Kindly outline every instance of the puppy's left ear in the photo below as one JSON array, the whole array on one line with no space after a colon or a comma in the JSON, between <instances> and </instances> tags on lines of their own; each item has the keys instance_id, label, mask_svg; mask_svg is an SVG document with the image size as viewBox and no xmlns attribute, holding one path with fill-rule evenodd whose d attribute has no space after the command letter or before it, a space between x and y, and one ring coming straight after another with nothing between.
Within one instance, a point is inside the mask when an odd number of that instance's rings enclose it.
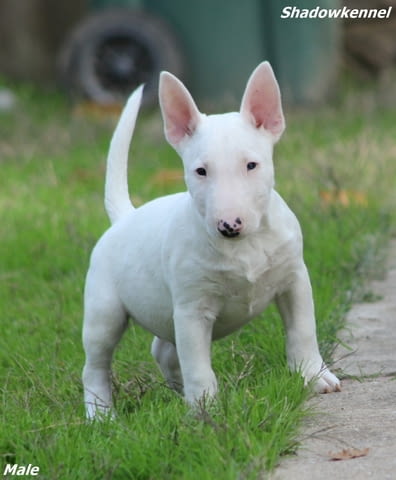
<instances>
[{"instance_id":1,"label":"puppy's left ear","mask_svg":"<svg viewBox=\"0 0 396 480\"><path fill-rule=\"evenodd\" d=\"M248 81L241 103L240 113L257 128L262 127L273 135L274 142L279 140L285 128L285 122L282 109L280 92L278 84L269 62L263 62L253 72Z\"/></svg>"}]
</instances>

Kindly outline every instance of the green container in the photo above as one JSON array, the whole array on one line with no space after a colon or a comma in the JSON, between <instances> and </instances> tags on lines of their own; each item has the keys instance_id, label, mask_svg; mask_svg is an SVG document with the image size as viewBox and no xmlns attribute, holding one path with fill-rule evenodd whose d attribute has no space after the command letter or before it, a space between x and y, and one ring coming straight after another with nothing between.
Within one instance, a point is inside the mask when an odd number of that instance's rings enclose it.
<instances>
[{"instance_id":1,"label":"green container","mask_svg":"<svg viewBox=\"0 0 396 480\"><path fill-rule=\"evenodd\" d=\"M235 97L240 98L248 76L255 66L266 57L262 34L261 4L260 0L202 0L198 2L187 2L183 0L145 0L143 5L154 14L162 16L173 28L182 43L186 58L187 83L196 97L208 100L215 99L222 101Z\"/></svg>"},{"instance_id":2,"label":"green container","mask_svg":"<svg viewBox=\"0 0 396 480\"><path fill-rule=\"evenodd\" d=\"M322 0L318 2L310 0L298 0L293 2L282 0L269 0L263 3L263 26L266 33L265 40L269 57L281 86L283 97L286 102L297 104L312 104L319 103L331 95L337 75L339 55L340 24L338 20L326 18L281 18L283 8L291 5L299 9L313 9L318 6L322 9L339 8L339 2L335 0Z\"/></svg>"},{"instance_id":3,"label":"green container","mask_svg":"<svg viewBox=\"0 0 396 480\"><path fill-rule=\"evenodd\" d=\"M195 97L199 100L233 103L241 98L248 77L255 67L263 60L270 60L281 87L283 98L286 103L303 104L314 104L325 100L331 92L334 85L337 72L340 31L340 22L334 19L291 18L287 19L281 18L282 10L285 6L294 6L300 9L312 9L319 5L322 9L339 7L339 0L296 0L292 2L288 0L202 0L198 2L188 2L184 0L91 0L91 6L95 9L107 7L129 7L143 9L167 22L178 38L185 57L185 75L183 79Z\"/></svg>"},{"instance_id":4,"label":"green container","mask_svg":"<svg viewBox=\"0 0 396 480\"><path fill-rule=\"evenodd\" d=\"M89 0L88 5L89 3L89 8L94 9L98 9L112 7L120 7L137 8L141 7L143 2L140 0Z\"/></svg>"}]
</instances>

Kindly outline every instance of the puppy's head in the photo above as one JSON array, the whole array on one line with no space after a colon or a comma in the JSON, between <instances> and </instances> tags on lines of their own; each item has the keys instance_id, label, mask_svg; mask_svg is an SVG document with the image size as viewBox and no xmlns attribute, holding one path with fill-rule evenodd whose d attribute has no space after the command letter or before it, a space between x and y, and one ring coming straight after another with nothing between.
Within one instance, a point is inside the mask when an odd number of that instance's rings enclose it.
<instances>
[{"instance_id":1,"label":"puppy's head","mask_svg":"<svg viewBox=\"0 0 396 480\"><path fill-rule=\"evenodd\" d=\"M258 231L262 226L268 210L271 192L274 184L272 157L273 146L281 136L285 127L279 88L269 62L263 62L253 72L247 84L242 100L239 112L206 116L200 112L187 89L178 79L168 72L161 72L159 91L159 96L166 139L181 156L184 166L186 183L198 212L203 219L209 234L232 238L240 237Z\"/></svg>"}]
</instances>

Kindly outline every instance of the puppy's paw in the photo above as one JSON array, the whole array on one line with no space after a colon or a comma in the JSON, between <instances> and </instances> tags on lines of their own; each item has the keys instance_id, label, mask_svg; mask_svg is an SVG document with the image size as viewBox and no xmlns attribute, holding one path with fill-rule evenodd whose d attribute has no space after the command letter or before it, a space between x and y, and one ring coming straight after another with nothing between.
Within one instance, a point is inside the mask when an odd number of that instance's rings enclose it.
<instances>
[{"instance_id":1,"label":"puppy's paw","mask_svg":"<svg viewBox=\"0 0 396 480\"><path fill-rule=\"evenodd\" d=\"M325 366L324 366L319 373L316 378L312 378L315 392L320 393L324 393L341 392L341 384L338 378Z\"/></svg>"},{"instance_id":2,"label":"puppy's paw","mask_svg":"<svg viewBox=\"0 0 396 480\"><path fill-rule=\"evenodd\" d=\"M310 384L312 385L313 389L316 393L324 393L341 392L341 385L339 380L327 367L320 357L304 365L306 366L300 370L303 377L305 385Z\"/></svg>"},{"instance_id":3,"label":"puppy's paw","mask_svg":"<svg viewBox=\"0 0 396 480\"><path fill-rule=\"evenodd\" d=\"M115 420L116 416L114 409L110 407L102 405L99 406L95 403L86 403L86 421L91 422L97 421L101 422L109 420Z\"/></svg>"}]
</instances>

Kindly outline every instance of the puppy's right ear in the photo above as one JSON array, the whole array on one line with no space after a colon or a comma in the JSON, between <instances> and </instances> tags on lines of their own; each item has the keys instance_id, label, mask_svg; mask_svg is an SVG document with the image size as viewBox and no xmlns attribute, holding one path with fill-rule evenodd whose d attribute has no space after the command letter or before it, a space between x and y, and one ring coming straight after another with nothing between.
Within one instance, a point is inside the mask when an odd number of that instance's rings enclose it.
<instances>
[{"instance_id":1,"label":"puppy's right ear","mask_svg":"<svg viewBox=\"0 0 396 480\"><path fill-rule=\"evenodd\" d=\"M285 128L285 122L282 108L280 91L278 84L271 66L268 62L262 62L254 71L250 77L243 96L240 112L245 118L257 128L263 128L271 134L275 142L280 138Z\"/></svg>"},{"instance_id":2,"label":"puppy's right ear","mask_svg":"<svg viewBox=\"0 0 396 480\"><path fill-rule=\"evenodd\" d=\"M176 148L184 138L191 137L194 133L200 121L202 115L199 111L193 99L188 91L181 81L173 75L166 71L160 73L159 90L159 99L164 125L164 129L166 138L171 145Z\"/></svg>"}]
</instances>

